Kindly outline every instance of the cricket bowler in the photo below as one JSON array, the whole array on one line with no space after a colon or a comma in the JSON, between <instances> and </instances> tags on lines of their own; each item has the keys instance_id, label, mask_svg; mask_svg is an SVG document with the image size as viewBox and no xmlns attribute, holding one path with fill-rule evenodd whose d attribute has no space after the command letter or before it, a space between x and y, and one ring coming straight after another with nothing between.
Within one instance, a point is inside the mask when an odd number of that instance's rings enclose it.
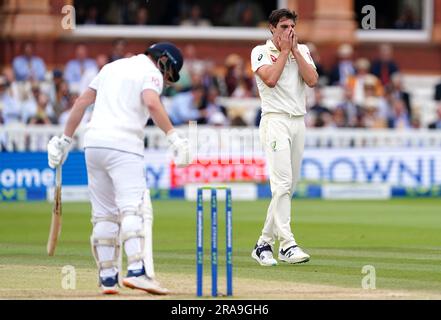
<instances>
[{"instance_id":1,"label":"cricket bowler","mask_svg":"<svg viewBox=\"0 0 441 320\"><path fill-rule=\"evenodd\" d=\"M278 260L292 264L306 262L311 258L297 244L290 227L291 213L291 200L297 183L299 179L304 147L305 129L306 100L305 91L306 86L313 87L317 84L318 78L315 65L306 45L299 44L295 30L297 14L286 9L273 10L269 17L269 27L273 37L263 45L256 46L251 52L251 64L256 80L261 100L262 115L259 127L259 135L267 160L272 197L267 213L266 220L261 234L251 255L261 266L273 266L277 264L277 260L273 256L273 250L276 239L280 242L279 247Z\"/></svg>"},{"instance_id":2,"label":"cricket bowler","mask_svg":"<svg viewBox=\"0 0 441 320\"><path fill-rule=\"evenodd\" d=\"M94 104L94 109L84 137L85 154L88 179L88 186L92 210L93 231L91 238L92 251L99 270L99 284L104 294L117 294L119 287L123 248L127 256L128 273L121 283L126 287L142 290L152 294L164 295L170 293L155 280L152 251L152 233L153 213L149 191L146 185L144 157L144 128L150 116L165 135L175 153L175 162L177 166L185 166L191 163L188 140L180 137L172 125L160 99L164 83L178 81L183 59L181 52L174 44L162 42L149 47L145 53L106 64L90 84L88 89L76 100L62 136L52 138L48 145L48 156L49 166L54 168L64 163L72 143L72 138L88 106Z\"/></svg>"}]
</instances>

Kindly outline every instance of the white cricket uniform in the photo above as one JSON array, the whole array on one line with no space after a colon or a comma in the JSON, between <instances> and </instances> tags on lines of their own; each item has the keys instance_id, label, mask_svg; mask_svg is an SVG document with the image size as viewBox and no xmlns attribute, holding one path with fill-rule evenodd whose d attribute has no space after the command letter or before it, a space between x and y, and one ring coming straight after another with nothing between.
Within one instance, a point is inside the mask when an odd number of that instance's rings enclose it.
<instances>
[{"instance_id":1,"label":"white cricket uniform","mask_svg":"<svg viewBox=\"0 0 441 320\"><path fill-rule=\"evenodd\" d=\"M146 185L144 165L144 129L149 117L147 108L142 101L142 91L149 89L161 94L163 87L163 76L152 61L144 53L133 57L119 60L105 66L88 86L97 92L93 112L84 137L85 152L88 175L88 185L92 208L93 220L99 222L94 224L93 237L108 239L116 239L119 235L119 224L121 220L121 232L135 232L140 231L142 222L141 217L132 215L125 217L124 212L136 212L143 200L150 202L149 194L146 190ZM114 248L107 246L100 246L98 250L99 260L108 261L114 258ZM139 239L130 239L124 244L128 256L140 251L141 243ZM115 274L116 270L112 268L101 270L101 276L110 276ZM129 266L130 270L142 268L142 263L135 263Z\"/></svg>"},{"instance_id":2,"label":"white cricket uniform","mask_svg":"<svg viewBox=\"0 0 441 320\"><path fill-rule=\"evenodd\" d=\"M276 62L280 53L272 41L268 40L265 45L256 46L251 52L251 63L262 102L262 116L259 128L259 135L267 160L272 195L272 199L268 209L265 223L258 244L265 242L274 247L275 240L280 240L280 249L285 250L296 243L295 239L290 227L291 213L291 199L300 176L300 171L304 147L305 129L304 116L306 112L306 85L300 73L294 56L290 53L283 71L275 87L270 89L255 72L264 65L270 65ZM304 59L315 68L315 65L311 57L307 46L299 44L298 47Z\"/></svg>"}]
</instances>

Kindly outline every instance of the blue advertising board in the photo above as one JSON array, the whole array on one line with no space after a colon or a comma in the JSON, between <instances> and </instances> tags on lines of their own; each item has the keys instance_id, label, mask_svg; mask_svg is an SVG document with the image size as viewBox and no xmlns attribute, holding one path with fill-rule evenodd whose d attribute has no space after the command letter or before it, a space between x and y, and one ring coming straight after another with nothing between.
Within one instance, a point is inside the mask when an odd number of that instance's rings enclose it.
<instances>
[{"instance_id":1,"label":"blue advertising board","mask_svg":"<svg viewBox=\"0 0 441 320\"><path fill-rule=\"evenodd\" d=\"M47 153L43 152L28 152L16 153L0 152L0 201L24 201L43 200L47 199L47 188L54 187L55 171L47 166ZM183 198L184 193L182 188L169 190L169 162L165 156L164 152L150 152L146 158L146 166L145 168L147 184L151 191L151 198L156 199ZM87 186L87 173L84 152L70 152L68 157L63 166L62 184L66 189L70 186Z\"/></svg>"},{"instance_id":2,"label":"blue advertising board","mask_svg":"<svg viewBox=\"0 0 441 320\"><path fill-rule=\"evenodd\" d=\"M54 185L54 180L55 174L54 170L48 167L47 160L47 153L41 152L7 153L3 151L0 155L0 201L12 201L16 200L20 201L39 200L46 199L46 189ZM84 158L84 153L80 152L71 152L63 168L63 185L67 186L82 185L87 185L87 175Z\"/></svg>"},{"instance_id":3,"label":"blue advertising board","mask_svg":"<svg viewBox=\"0 0 441 320\"><path fill-rule=\"evenodd\" d=\"M381 184L390 186L390 197L441 197L441 150L418 149L411 152L405 149L382 150L378 149L332 149L332 153L325 149L306 149L302 166L302 178L296 192L296 197L315 198L323 198L328 184ZM18 153L0 152L0 201L22 201L43 200L47 199L47 190L54 185L55 171L47 166L47 152L28 152ZM163 151L146 151L145 158L145 169L147 186L151 191L152 199L159 199L180 198L184 197L183 188L171 188L171 164L169 155ZM63 167L63 186L68 187L87 186L87 175L84 152L71 152ZM269 185L256 182L258 186L258 198L266 198L271 196Z\"/></svg>"}]
</instances>

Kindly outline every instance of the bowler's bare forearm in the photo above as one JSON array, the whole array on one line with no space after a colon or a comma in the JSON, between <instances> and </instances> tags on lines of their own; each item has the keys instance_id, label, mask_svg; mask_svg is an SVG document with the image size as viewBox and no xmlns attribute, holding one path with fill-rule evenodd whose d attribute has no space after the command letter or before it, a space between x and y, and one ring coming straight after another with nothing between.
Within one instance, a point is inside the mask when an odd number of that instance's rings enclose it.
<instances>
[{"instance_id":1,"label":"bowler's bare forearm","mask_svg":"<svg viewBox=\"0 0 441 320\"><path fill-rule=\"evenodd\" d=\"M96 91L92 89L88 88L80 97L76 99L69 116L64 132L65 135L69 137L73 136L83 117L86 109L95 102L96 96Z\"/></svg>"},{"instance_id":2,"label":"bowler's bare forearm","mask_svg":"<svg viewBox=\"0 0 441 320\"><path fill-rule=\"evenodd\" d=\"M259 68L256 72L261 79L268 87L273 88L275 87L277 83L280 78L286 64L289 55L289 51L282 51L279 55L276 62L271 65L265 65Z\"/></svg>"},{"instance_id":3,"label":"bowler's bare forearm","mask_svg":"<svg viewBox=\"0 0 441 320\"><path fill-rule=\"evenodd\" d=\"M154 122L163 132L167 134L171 130L174 128L169 118L167 113L164 108L160 99L160 97L157 93L152 90L145 90L142 95L143 101L147 107L149 111L151 117Z\"/></svg>"},{"instance_id":4,"label":"bowler's bare forearm","mask_svg":"<svg viewBox=\"0 0 441 320\"><path fill-rule=\"evenodd\" d=\"M165 108L155 108L153 109L148 109L150 110L150 114L155 124L166 134L173 129L173 126L167 114L164 109Z\"/></svg>"},{"instance_id":5,"label":"bowler's bare forearm","mask_svg":"<svg viewBox=\"0 0 441 320\"><path fill-rule=\"evenodd\" d=\"M314 67L306 61L298 49L293 49L292 52L297 62L298 68L299 68L299 72L301 75L304 81L308 86L312 88L313 87L317 84L318 80L318 74Z\"/></svg>"}]
</instances>

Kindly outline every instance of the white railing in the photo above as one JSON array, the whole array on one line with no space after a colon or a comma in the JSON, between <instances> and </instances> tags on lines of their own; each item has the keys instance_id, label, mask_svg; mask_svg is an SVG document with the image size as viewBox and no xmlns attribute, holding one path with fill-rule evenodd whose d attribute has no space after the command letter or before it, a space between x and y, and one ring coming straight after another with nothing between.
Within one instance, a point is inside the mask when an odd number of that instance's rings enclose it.
<instances>
[{"instance_id":1,"label":"white railing","mask_svg":"<svg viewBox=\"0 0 441 320\"><path fill-rule=\"evenodd\" d=\"M377 130L355 129L324 129L308 128L305 142L306 148L386 148L405 147L414 149L423 148L441 148L441 131L421 129L417 130ZM254 127L231 127L223 128L197 125L192 127L185 126L178 128L181 134L197 140L198 149L221 148L238 148L245 152L258 149L260 145L258 135L258 129ZM59 126L28 126L20 124L5 126L0 126L0 143L2 151L45 151L47 143L52 136L62 134L63 128ZM146 149L164 149L168 146L163 132L155 127L147 127L145 131L145 143ZM75 138L75 148L82 149L85 127L78 129Z\"/></svg>"},{"instance_id":2,"label":"white railing","mask_svg":"<svg viewBox=\"0 0 441 320\"><path fill-rule=\"evenodd\" d=\"M376 130L356 129L308 129L306 137L306 147L314 147L325 148L329 147L352 148L350 147L358 148L369 147L380 148L393 148L397 147L420 148L428 148L441 147L441 131L422 129L397 130L387 129Z\"/></svg>"}]
</instances>

